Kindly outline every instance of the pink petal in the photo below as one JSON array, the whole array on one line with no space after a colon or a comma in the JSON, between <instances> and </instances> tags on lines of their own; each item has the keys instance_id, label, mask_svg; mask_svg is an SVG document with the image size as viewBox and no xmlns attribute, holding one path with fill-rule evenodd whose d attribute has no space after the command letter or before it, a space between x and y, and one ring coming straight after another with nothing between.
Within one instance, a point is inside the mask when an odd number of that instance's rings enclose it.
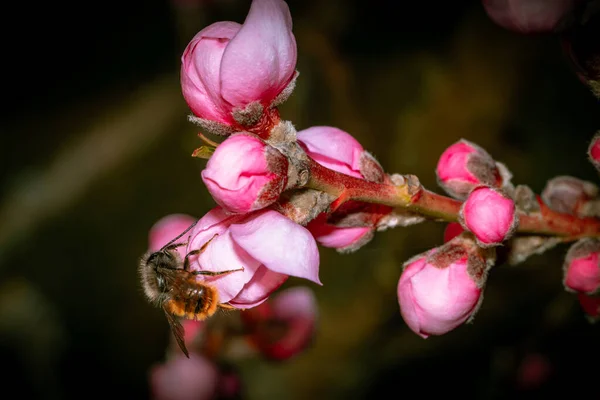
<instances>
[{"instance_id":1,"label":"pink petal","mask_svg":"<svg viewBox=\"0 0 600 400\"><path fill-rule=\"evenodd\" d=\"M246 283L243 288L237 296L228 303L238 308L249 308L257 306L263 302L277 289L287 280L288 276L284 274L277 273L270 270L263 266L260 266L256 271L254 275L250 281Z\"/></svg>"},{"instance_id":2,"label":"pink petal","mask_svg":"<svg viewBox=\"0 0 600 400\"><path fill-rule=\"evenodd\" d=\"M291 79L295 70L297 54L296 43L292 30L292 21L287 4L280 0L253 0L248 15L242 27L236 36L230 42L223 56L221 67L221 96L234 107L244 108L249 102L260 101L265 105L269 103L284 89Z\"/></svg>"},{"instance_id":3,"label":"pink petal","mask_svg":"<svg viewBox=\"0 0 600 400\"><path fill-rule=\"evenodd\" d=\"M151 227L149 234L149 251L158 251L165 245L185 231L191 224L198 219L186 214L171 214L162 218ZM185 245L177 249L182 257L185 256ZM188 232L188 234L178 240L178 242L185 242L188 236L192 232Z\"/></svg>"},{"instance_id":4,"label":"pink petal","mask_svg":"<svg viewBox=\"0 0 600 400\"><path fill-rule=\"evenodd\" d=\"M231 225L230 230L233 240L252 257L272 271L302 278L321 284L318 276L319 270L319 255L317 246L313 237L307 229L295 223L286 217L272 210L253 214L243 222Z\"/></svg>"},{"instance_id":5,"label":"pink petal","mask_svg":"<svg viewBox=\"0 0 600 400\"><path fill-rule=\"evenodd\" d=\"M223 54L231 38L233 38L242 26L234 22L225 21L215 23L203 29L189 43L182 56L181 81L183 95L194 114L202 118L228 123L232 122L228 107L223 104L220 91L220 70Z\"/></svg>"},{"instance_id":6,"label":"pink petal","mask_svg":"<svg viewBox=\"0 0 600 400\"><path fill-rule=\"evenodd\" d=\"M363 227L341 228L321 222L322 221L313 220L307 227L314 237L322 246L341 249L346 248L354 244L360 240L366 235L370 233L373 228L369 227Z\"/></svg>"},{"instance_id":7,"label":"pink petal","mask_svg":"<svg viewBox=\"0 0 600 400\"><path fill-rule=\"evenodd\" d=\"M307 152L312 158L320 164L341 173L359 178L363 178L360 172L360 157L364 150L360 143L349 134L337 128L325 126L316 126L298 132L297 137L300 142L304 145Z\"/></svg>"}]
</instances>

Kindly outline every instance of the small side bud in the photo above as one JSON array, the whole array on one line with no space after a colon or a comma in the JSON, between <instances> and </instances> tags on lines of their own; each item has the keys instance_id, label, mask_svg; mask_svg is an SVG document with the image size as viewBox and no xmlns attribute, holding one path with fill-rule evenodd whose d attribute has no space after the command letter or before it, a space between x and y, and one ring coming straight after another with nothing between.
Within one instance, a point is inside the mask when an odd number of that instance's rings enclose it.
<instances>
[{"instance_id":1,"label":"small side bud","mask_svg":"<svg viewBox=\"0 0 600 400\"><path fill-rule=\"evenodd\" d=\"M597 197L599 191L597 186L593 183L569 176L558 176L548 181L541 194L541 198L548 207L555 211L575 215L583 216L585 207L587 203Z\"/></svg>"},{"instance_id":2,"label":"small side bud","mask_svg":"<svg viewBox=\"0 0 600 400\"><path fill-rule=\"evenodd\" d=\"M462 205L459 214L459 221L462 227L475 235L478 244L483 247L497 246L511 237L518 225L518 218L514 201L507 195L499 189L482 186L473 190L467 199Z\"/></svg>"},{"instance_id":3,"label":"small side bud","mask_svg":"<svg viewBox=\"0 0 600 400\"><path fill-rule=\"evenodd\" d=\"M441 155L436 168L436 174L438 183L447 193L456 198L462 200L466 198L471 190L476 187L482 185L494 187L501 187L503 184L503 179L496 163L490 155L482 148L475 144L463 139L447 148Z\"/></svg>"},{"instance_id":4,"label":"small side bud","mask_svg":"<svg viewBox=\"0 0 600 400\"><path fill-rule=\"evenodd\" d=\"M365 180L373 182L382 183L384 182L386 175L384 170L380 163L376 160L374 156L367 151L363 151L359 159L360 171Z\"/></svg>"},{"instance_id":5,"label":"small side bud","mask_svg":"<svg viewBox=\"0 0 600 400\"><path fill-rule=\"evenodd\" d=\"M210 193L216 202L229 212L234 213L245 213L264 208L276 201L286 186L287 180L288 161L286 157L278 151L253 134L239 133L231 136L218 146L202 172L202 179Z\"/></svg>"},{"instance_id":6,"label":"small side bud","mask_svg":"<svg viewBox=\"0 0 600 400\"><path fill-rule=\"evenodd\" d=\"M517 185L513 192L512 196L515 202L515 205L518 210L526 214L531 214L536 212L540 212L540 206L536 196L532 189L526 185Z\"/></svg>"},{"instance_id":7,"label":"small side bud","mask_svg":"<svg viewBox=\"0 0 600 400\"><path fill-rule=\"evenodd\" d=\"M563 283L567 291L589 294L594 294L600 292L600 239L590 238L586 238L578 241L571 246L568 251L563 266L563 270L564 274Z\"/></svg>"},{"instance_id":8,"label":"small side bud","mask_svg":"<svg viewBox=\"0 0 600 400\"><path fill-rule=\"evenodd\" d=\"M462 234L444 245L414 257L404 264L397 290L401 314L410 329L423 338L433 335L442 335L471 320L481 304L483 291L487 278L487 272L495 260L495 254L493 250L479 248L470 235Z\"/></svg>"},{"instance_id":9,"label":"small side bud","mask_svg":"<svg viewBox=\"0 0 600 400\"><path fill-rule=\"evenodd\" d=\"M590 162L600 171L600 130L594 136L589 146L588 150L588 154Z\"/></svg>"}]
</instances>

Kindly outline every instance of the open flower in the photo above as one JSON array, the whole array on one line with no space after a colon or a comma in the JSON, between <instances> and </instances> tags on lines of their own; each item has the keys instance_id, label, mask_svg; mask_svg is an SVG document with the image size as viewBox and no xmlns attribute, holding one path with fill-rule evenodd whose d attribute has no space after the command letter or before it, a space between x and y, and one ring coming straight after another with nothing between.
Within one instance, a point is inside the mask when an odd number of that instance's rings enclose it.
<instances>
[{"instance_id":1,"label":"open flower","mask_svg":"<svg viewBox=\"0 0 600 400\"><path fill-rule=\"evenodd\" d=\"M202 173L202 179L214 200L228 211L234 213L246 213L266 207L276 201L281 193L285 189L287 181L288 162L285 156L273 147L268 145L257 136L250 134L240 133L231 136L220 144L212 155Z\"/></svg>"},{"instance_id":2,"label":"open flower","mask_svg":"<svg viewBox=\"0 0 600 400\"><path fill-rule=\"evenodd\" d=\"M214 123L229 127L251 128L261 122L269 114L264 112L288 87L294 78L297 55L296 43L292 30L292 20L286 3L281 0L253 0L249 12L243 25L228 21L215 23L203 29L190 42L182 55L181 82L183 95L193 113L205 122L206 128L215 127Z\"/></svg>"},{"instance_id":3,"label":"open flower","mask_svg":"<svg viewBox=\"0 0 600 400\"><path fill-rule=\"evenodd\" d=\"M293 287L281 291L267 301L256 307L240 314L249 333L248 340L266 357L273 360L286 360L300 353L311 343L315 333L316 323L318 312L315 296L311 290L305 287Z\"/></svg>"},{"instance_id":4,"label":"open flower","mask_svg":"<svg viewBox=\"0 0 600 400\"><path fill-rule=\"evenodd\" d=\"M230 215L218 206L202 217L192 231L187 251L197 250L206 245L205 250L198 255L190 257L192 271L211 271L215 272L239 269L243 270L216 276L199 275L197 279L202 279L216 287L219 294L219 301L240 308L249 308L260 304L290 276L294 276L310 280L319 284L319 253L315 242L309 231L273 210L262 210L244 215Z\"/></svg>"}]
</instances>

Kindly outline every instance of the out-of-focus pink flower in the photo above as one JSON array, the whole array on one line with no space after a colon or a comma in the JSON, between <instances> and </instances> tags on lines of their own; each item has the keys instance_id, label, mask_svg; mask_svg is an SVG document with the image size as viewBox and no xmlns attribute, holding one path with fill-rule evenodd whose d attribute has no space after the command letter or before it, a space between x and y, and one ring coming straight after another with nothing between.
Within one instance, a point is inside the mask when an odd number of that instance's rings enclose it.
<instances>
[{"instance_id":1,"label":"out-of-focus pink flower","mask_svg":"<svg viewBox=\"0 0 600 400\"><path fill-rule=\"evenodd\" d=\"M588 151L588 155L590 159L590 160L594 165L596 168L600 170L600 131L594 135L594 136L589 146Z\"/></svg>"},{"instance_id":2,"label":"out-of-focus pink flower","mask_svg":"<svg viewBox=\"0 0 600 400\"><path fill-rule=\"evenodd\" d=\"M450 222L452 223L448 223L444 231L443 239L444 243L446 243L453 239L455 237L464 232L464 230L460 224L461 223L455 222Z\"/></svg>"},{"instance_id":3,"label":"out-of-focus pink flower","mask_svg":"<svg viewBox=\"0 0 600 400\"><path fill-rule=\"evenodd\" d=\"M500 187L504 184L503 179L496 163L490 155L482 148L475 144L462 139L457 142L446 149L441 155L436 168L436 172L438 184L449 194L458 199L465 199L474 187L481 185Z\"/></svg>"},{"instance_id":4,"label":"out-of-focus pink flower","mask_svg":"<svg viewBox=\"0 0 600 400\"><path fill-rule=\"evenodd\" d=\"M218 386L219 372L217 366L210 360L196 353L191 353L189 359L182 354L178 354L164 364L155 366L150 370L150 382L152 397L155 400L207 400L214 399L217 392Z\"/></svg>"},{"instance_id":5,"label":"out-of-focus pink flower","mask_svg":"<svg viewBox=\"0 0 600 400\"><path fill-rule=\"evenodd\" d=\"M363 178L360 171L361 163L361 158L364 150L360 143L353 137L349 134L342 130L334 127L324 126L316 126L301 131L297 133L297 138L300 144L311 158L320 164L328 168L338 172L358 178Z\"/></svg>"},{"instance_id":6,"label":"out-of-focus pink flower","mask_svg":"<svg viewBox=\"0 0 600 400\"><path fill-rule=\"evenodd\" d=\"M479 245L483 247L495 246L500 244L511 237L518 224L518 218L516 212L514 201L508 196L497 189L483 186L481 186L472 191L466 201L462 204L459 215L459 221L464 229L473 233L477 239Z\"/></svg>"},{"instance_id":7,"label":"out-of-focus pink flower","mask_svg":"<svg viewBox=\"0 0 600 400\"><path fill-rule=\"evenodd\" d=\"M600 239L586 238L578 241L572 245L567 253L563 267L564 275L564 284L566 289L573 292L579 292L589 294L597 293L600 289Z\"/></svg>"},{"instance_id":8,"label":"out-of-focus pink flower","mask_svg":"<svg viewBox=\"0 0 600 400\"><path fill-rule=\"evenodd\" d=\"M552 32L561 20L572 8L577 0L483 0L483 5L489 17L498 25L506 29L523 34Z\"/></svg>"},{"instance_id":9,"label":"out-of-focus pink flower","mask_svg":"<svg viewBox=\"0 0 600 400\"><path fill-rule=\"evenodd\" d=\"M422 337L426 338L431 335L442 335L452 330L472 317L479 307L487 271L494 259L485 257L487 250L479 249L473 242L468 243L465 238L459 236L442 246L416 256L411 259L404 264L397 290L401 314L409 328Z\"/></svg>"},{"instance_id":10,"label":"out-of-focus pink flower","mask_svg":"<svg viewBox=\"0 0 600 400\"><path fill-rule=\"evenodd\" d=\"M202 279L217 288L220 302L228 303L237 308L251 308L261 303L290 276L294 276L310 280L319 284L319 253L314 239L308 230L273 210L262 210L244 215L232 215L225 212L221 207L217 207L202 217L192 231L187 251L197 250L207 243L205 250L199 255L190 257L190 270L195 271L225 271L243 268L243 270L217 276L198 275L198 279Z\"/></svg>"},{"instance_id":11,"label":"out-of-focus pink flower","mask_svg":"<svg viewBox=\"0 0 600 400\"><path fill-rule=\"evenodd\" d=\"M259 109L259 115L252 114L248 106L255 103L268 108L294 78L297 55L296 43L292 30L292 21L287 4L281 0L253 0L249 12L243 25L228 21L215 23L203 29L190 42L182 55L181 82L183 95L194 114L199 118L212 121L229 126L240 126L248 128L259 123L263 109ZM235 111L242 113L236 117Z\"/></svg>"},{"instance_id":12,"label":"out-of-focus pink flower","mask_svg":"<svg viewBox=\"0 0 600 400\"><path fill-rule=\"evenodd\" d=\"M160 250L165 245L185 231L198 218L185 214L170 214L157 221L151 228L149 232L149 237L148 250L154 252ZM185 246L182 246L176 249L182 258L185 256ZM185 242L186 237L180 242Z\"/></svg>"},{"instance_id":13,"label":"out-of-focus pink flower","mask_svg":"<svg viewBox=\"0 0 600 400\"><path fill-rule=\"evenodd\" d=\"M286 360L302 352L311 342L314 337L318 313L316 300L312 291L304 287L294 287L282 291L272 298L255 308L245 311L241 315L249 333L249 341L266 357L273 360Z\"/></svg>"},{"instance_id":14,"label":"out-of-focus pink flower","mask_svg":"<svg viewBox=\"0 0 600 400\"><path fill-rule=\"evenodd\" d=\"M577 294L580 305L588 318L589 318L591 322L596 322L600 317L600 296L593 296L587 295L583 293L579 293Z\"/></svg>"},{"instance_id":15,"label":"out-of-focus pink flower","mask_svg":"<svg viewBox=\"0 0 600 400\"><path fill-rule=\"evenodd\" d=\"M213 199L226 210L232 213L246 213L266 207L276 201L286 186L288 163L287 158L275 148L268 145L258 137L251 134L240 133L231 136L220 144L210 158L205 168L202 172L202 178Z\"/></svg>"},{"instance_id":16,"label":"out-of-focus pink flower","mask_svg":"<svg viewBox=\"0 0 600 400\"><path fill-rule=\"evenodd\" d=\"M545 355L537 353L532 353L526 355L521 362L517 371L517 384L524 389L533 389L541 386L550 377L553 368L549 360Z\"/></svg>"}]
</instances>

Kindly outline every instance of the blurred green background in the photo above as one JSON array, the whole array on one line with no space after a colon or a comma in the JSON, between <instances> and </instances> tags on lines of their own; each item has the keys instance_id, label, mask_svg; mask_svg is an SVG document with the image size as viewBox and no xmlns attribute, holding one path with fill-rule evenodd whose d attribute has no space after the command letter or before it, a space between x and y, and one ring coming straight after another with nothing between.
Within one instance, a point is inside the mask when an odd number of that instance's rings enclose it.
<instances>
[{"instance_id":1,"label":"blurred green background","mask_svg":"<svg viewBox=\"0 0 600 400\"><path fill-rule=\"evenodd\" d=\"M137 260L146 251L148 230L156 220L172 212L203 216L214 205L199 177L205 162L189 156L200 143L179 88L179 57L186 44L199 29L218 20L243 21L250 1L101 1L78 6L57 2L15 4L4 16L17 22L18 29L3 25L5 46L0 173L0 354L7 370L0 377L3 389L40 399L125 396L148 398L148 368L163 360L170 333L164 315L145 301L137 278ZM281 107L282 118L292 120L298 130L317 125L334 125L352 134L391 172L417 174L425 186L439 193L433 169L443 149L462 137L478 143L512 170L515 183L527 183L539 194L548 178L564 174L598 182L598 174L584 156L590 139L599 126L599 103L573 73L554 35L522 36L493 25L478 2L412 2L340 0L289 0L298 47L299 78L294 96ZM356 254L344 255L321 248L321 287L313 286L321 308L317 339L309 350L288 363L246 362L240 366L248 399L358 399L379 397L391 390L397 398L419 392L421 397L457 395L466 398L540 397L567 390L572 394L593 394L600 353L599 326L587 323L574 296L563 291L561 266L566 247L559 247L518 267L498 266L491 271L483 305L474 322L443 336L422 340L406 327L397 308L396 287L402 263L413 255L442 243L443 224L428 222L413 227L383 232ZM524 379L530 365L541 365L541 379Z\"/></svg>"}]
</instances>

